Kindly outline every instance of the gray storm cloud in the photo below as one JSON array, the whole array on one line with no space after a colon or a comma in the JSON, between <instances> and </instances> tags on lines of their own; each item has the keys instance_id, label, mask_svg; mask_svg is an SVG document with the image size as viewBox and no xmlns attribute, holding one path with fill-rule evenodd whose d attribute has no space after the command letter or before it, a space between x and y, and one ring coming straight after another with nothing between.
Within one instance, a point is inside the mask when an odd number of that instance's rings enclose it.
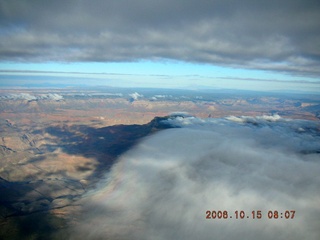
<instances>
[{"instance_id":1,"label":"gray storm cloud","mask_svg":"<svg viewBox=\"0 0 320 240\"><path fill-rule=\"evenodd\" d=\"M149 137L122 156L94 191L83 200L85 205L82 218L73 231L71 239L83 238L88 239L146 239L151 240L188 239L192 240L223 239L271 240L269 239L316 240L320 238L320 191L320 160L319 155L320 145L319 122L283 119L279 116L267 117L231 117L224 119L200 119L192 117L173 116L164 123L180 128L163 130ZM279 218L270 220L267 215L269 210L282 212L295 210L294 219ZM250 217L252 211L262 211L262 219L235 219L235 211L242 210ZM226 211L234 218L222 219L206 219L206 212L208 211Z\"/></svg>"},{"instance_id":2,"label":"gray storm cloud","mask_svg":"<svg viewBox=\"0 0 320 240\"><path fill-rule=\"evenodd\" d=\"M176 0L148 1L144 0L130 1L102 1L98 0L86 1L71 0L67 1L58 0L54 1L16 0L0 0L0 60L5 61L95 61L132 61L144 59L152 60L167 59L269 70L282 71L316 76L320 75L319 65L320 53L319 45L320 33L320 3L316 0L302 0L262 1L245 0L241 1L231 0L224 1L220 0L201 1L191 0Z\"/></svg>"}]
</instances>

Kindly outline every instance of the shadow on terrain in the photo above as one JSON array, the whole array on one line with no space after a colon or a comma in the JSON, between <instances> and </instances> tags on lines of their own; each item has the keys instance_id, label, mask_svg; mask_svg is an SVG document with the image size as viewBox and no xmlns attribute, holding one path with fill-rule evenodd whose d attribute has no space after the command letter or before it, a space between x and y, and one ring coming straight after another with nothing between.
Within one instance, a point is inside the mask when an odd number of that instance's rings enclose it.
<instances>
[{"instance_id":1,"label":"shadow on terrain","mask_svg":"<svg viewBox=\"0 0 320 240\"><path fill-rule=\"evenodd\" d=\"M1 223L0 228L0 239L40 239L64 239L59 236L63 234L62 232L66 225L66 221L63 219L55 216L47 212L43 212L39 213L35 213L31 215L23 216L18 216L14 218L10 218Z\"/></svg>"},{"instance_id":2,"label":"shadow on terrain","mask_svg":"<svg viewBox=\"0 0 320 240\"><path fill-rule=\"evenodd\" d=\"M83 125L61 126L48 127L45 131L51 135L56 137L59 141L58 147L65 153L70 155L96 159L98 163L91 175L89 180L94 182L99 179L99 177L111 168L118 156L124 153L134 145L142 138L162 128L166 128L166 126L160 124L159 121L164 118L156 118L148 124L140 125L117 125L100 128L95 128ZM92 170L92 166L88 164L88 166L78 166L77 168L78 172ZM46 145L46 148L51 150L58 146ZM35 157L32 161L42 161L41 157L37 159Z\"/></svg>"},{"instance_id":3,"label":"shadow on terrain","mask_svg":"<svg viewBox=\"0 0 320 240\"><path fill-rule=\"evenodd\" d=\"M54 170L54 173L47 170L44 170L38 173L36 180L34 180L32 174L24 175L23 180L16 182L0 178L0 239L59 239L56 233L68 226L67 220L56 216L50 213L50 210L63 208L69 206L73 206L74 202L78 199L87 191L80 181L69 176L68 172L70 168L66 167L59 170ZM71 156L79 156L96 160L95 166L90 162L74 167L77 163L70 162L73 168L74 174L89 173L86 178L88 183L87 187L93 187L106 172L110 170L118 156L122 154L133 146L142 138L160 129L168 127L159 123L164 118L156 118L148 124L140 125L118 125L101 128L95 128L83 125L71 125L51 126L42 130L42 134L49 134L55 138L56 144L46 145L41 147L42 154L30 158L26 163L36 167L41 163L51 160L49 156L54 157L58 154L53 151L59 148L64 153ZM72 218L66 211L68 218Z\"/></svg>"}]
</instances>

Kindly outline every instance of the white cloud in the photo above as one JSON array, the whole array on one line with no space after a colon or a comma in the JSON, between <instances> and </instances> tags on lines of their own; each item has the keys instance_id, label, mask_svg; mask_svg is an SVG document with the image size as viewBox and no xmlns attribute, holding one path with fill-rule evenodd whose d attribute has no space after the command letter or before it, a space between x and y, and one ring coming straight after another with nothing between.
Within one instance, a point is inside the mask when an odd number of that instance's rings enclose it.
<instances>
[{"instance_id":1,"label":"white cloud","mask_svg":"<svg viewBox=\"0 0 320 240\"><path fill-rule=\"evenodd\" d=\"M17 94L12 94L5 96L5 98L13 100L26 100L30 101L33 100L37 100L37 97L33 95L26 93L21 93Z\"/></svg>"},{"instance_id":2,"label":"white cloud","mask_svg":"<svg viewBox=\"0 0 320 240\"><path fill-rule=\"evenodd\" d=\"M168 97L168 95L155 95L156 98L164 98Z\"/></svg>"},{"instance_id":3,"label":"white cloud","mask_svg":"<svg viewBox=\"0 0 320 240\"><path fill-rule=\"evenodd\" d=\"M51 100L58 101L63 99L63 96L58 94L53 94L49 93L51 94L41 94L39 97L39 99L46 99Z\"/></svg>"},{"instance_id":4,"label":"white cloud","mask_svg":"<svg viewBox=\"0 0 320 240\"><path fill-rule=\"evenodd\" d=\"M142 97L144 96L136 92L133 93L128 95L134 100L138 100L137 99Z\"/></svg>"},{"instance_id":5,"label":"white cloud","mask_svg":"<svg viewBox=\"0 0 320 240\"><path fill-rule=\"evenodd\" d=\"M149 239L153 240L182 239L229 239L258 239L265 240L270 239L315 240L320 238L320 208L319 203L320 171L319 152L320 147L319 124L315 122L283 119L278 116L257 118L243 117L237 118L245 120L240 122L233 119L199 119L191 117L173 117L166 122L182 128L164 130L147 138L120 158L112 170L100 184L84 201L86 205L83 215L83 219L74 230L74 240L80 236L89 239L105 238L116 239ZM269 210L282 212L295 210L294 219L268 219L267 215ZM205 219L207 210L228 211L234 218L222 219ZM242 211L251 217L251 212L261 210L263 215L261 219L235 219L235 211ZM302 127L305 131L299 131Z\"/></svg>"},{"instance_id":6,"label":"white cloud","mask_svg":"<svg viewBox=\"0 0 320 240\"><path fill-rule=\"evenodd\" d=\"M26 100L30 101L35 100L40 100L45 99L49 100L58 101L63 99L63 96L58 94L54 94L50 93L48 94L32 95L28 93L19 93L17 94L11 94L0 96L0 98L4 99L17 100Z\"/></svg>"}]
</instances>

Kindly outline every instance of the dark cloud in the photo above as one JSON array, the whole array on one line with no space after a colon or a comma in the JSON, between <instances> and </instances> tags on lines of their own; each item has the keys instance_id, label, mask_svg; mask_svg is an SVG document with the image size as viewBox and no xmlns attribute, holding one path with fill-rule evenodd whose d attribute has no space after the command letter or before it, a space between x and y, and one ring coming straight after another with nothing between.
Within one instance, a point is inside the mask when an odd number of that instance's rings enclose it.
<instances>
[{"instance_id":1,"label":"dark cloud","mask_svg":"<svg viewBox=\"0 0 320 240\"><path fill-rule=\"evenodd\" d=\"M208 63L222 65L289 72L316 76L320 74L319 66L320 54L320 6L319 1L287 0L281 1L259 1L247 0L239 2L234 0L222 1L205 0L200 2L195 0L155 1L140 0L136 1L103 1L99 0L87 1L38 1L14 0L10 1L0 0L0 22L1 26L0 53L2 60L52 61L133 61L141 59L175 59L184 61Z\"/></svg>"},{"instance_id":2,"label":"dark cloud","mask_svg":"<svg viewBox=\"0 0 320 240\"><path fill-rule=\"evenodd\" d=\"M199 119L186 116L173 116L165 123L181 128L164 130L153 135L122 156L99 186L84 199L85 207L81 220L73 230L72 239L140 239L164 240L171 239L245 239L249 240L256 239L268 240L273 239L296 239L317 240L320 236L319 226L320 222L319 193L320 182L319 173L320 169L319 154L320 145L319 124L315 122L283 119L279 116L245 117L230 117L226 119ZM227 210L234 218L222 219L205 219L207 210ZM290 209L295 211L294 219L280 218L270 220L267 216L269 210L283 212ZM250 219L234 219L236 210L246 212ZM261 210L263 215L262 219L251 219L252 210Z\"/></svg>"}]
</instances>

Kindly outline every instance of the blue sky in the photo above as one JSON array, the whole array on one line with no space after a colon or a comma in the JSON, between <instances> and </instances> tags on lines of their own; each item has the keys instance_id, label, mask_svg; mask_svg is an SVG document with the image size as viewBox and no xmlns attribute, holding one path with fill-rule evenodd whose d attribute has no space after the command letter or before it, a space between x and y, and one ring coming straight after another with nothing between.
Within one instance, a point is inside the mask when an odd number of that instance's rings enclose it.
<instances>
[{"instance_id":1,"label":"blue sky","mask_svg":"<svg viewBox=\"0 0 320 240\"><path fill-rule=\"evenodd\" d=\"M100 86L129 87L182 88L192 89L207 88L219 88L275 91L273 90L308 91L320 91L320 85L315 78L294 76L277 72L245 69L227 67L215 66L211 64L200 64L169 60L167 61L148 61L105 63L97 63L93 62L83 63L19 63L13 62L0 64L0 81L2 85L7 83L14 85L36 84L42 82L54 84Z\"/></svg>"}]
</instances>

